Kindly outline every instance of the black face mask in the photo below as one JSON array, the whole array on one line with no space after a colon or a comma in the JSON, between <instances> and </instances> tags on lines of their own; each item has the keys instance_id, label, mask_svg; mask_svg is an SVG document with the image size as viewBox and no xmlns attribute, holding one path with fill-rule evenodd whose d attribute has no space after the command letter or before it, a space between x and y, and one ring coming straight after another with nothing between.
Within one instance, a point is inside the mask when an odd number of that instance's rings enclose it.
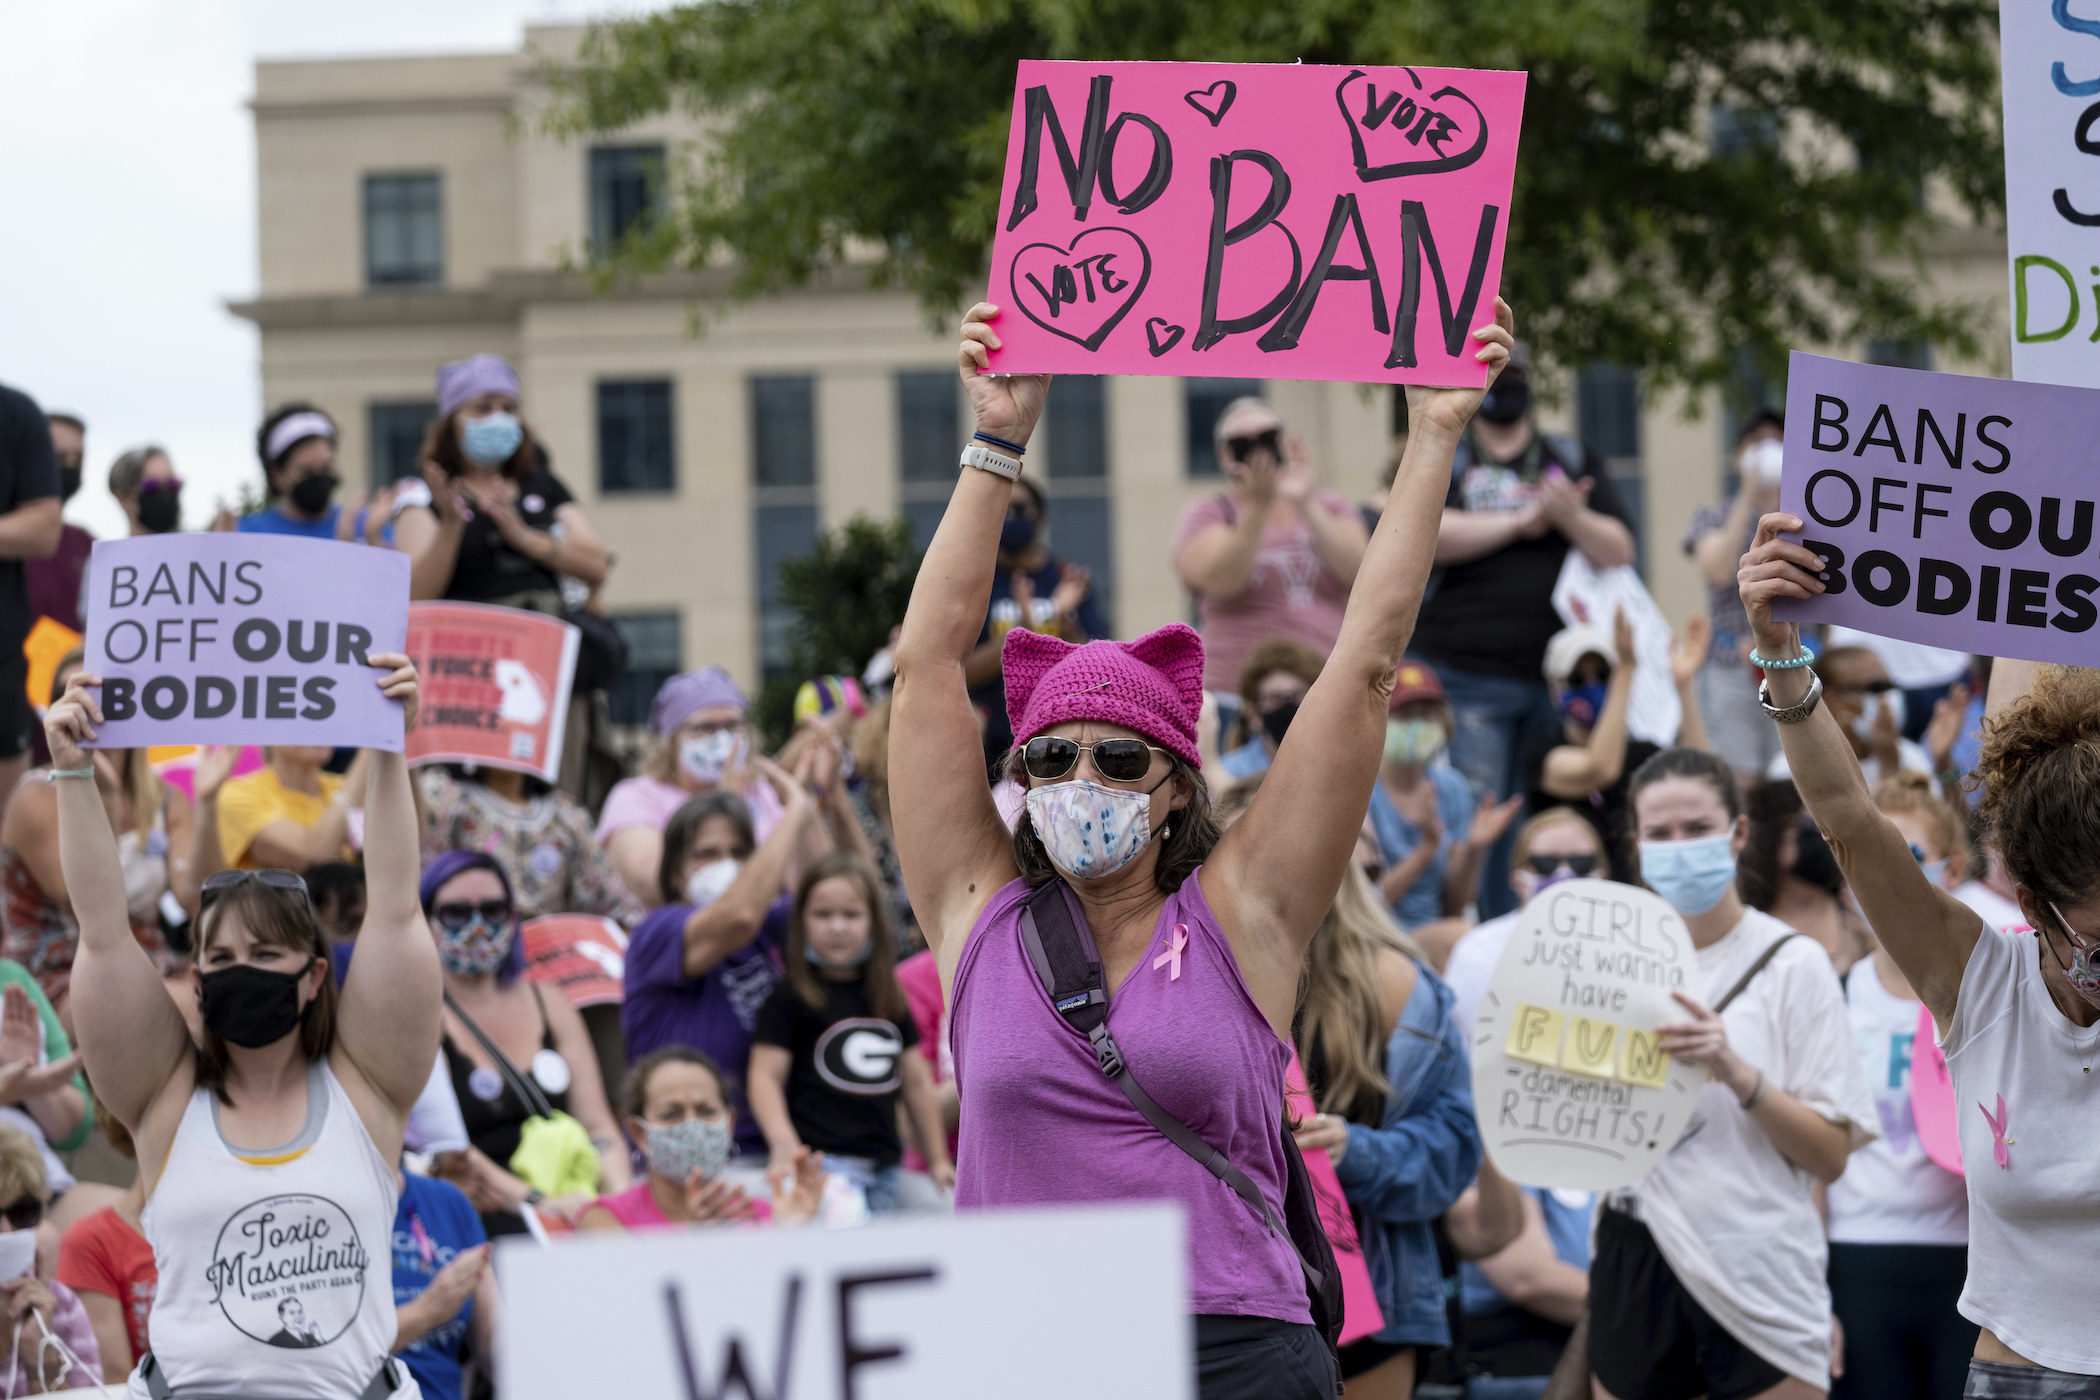
<instances>
[{"instance_id":1,"label":"black face mask","mask_svg":"<svg viewBox=\"0 0 2100 1400\"><path fill-rule=\"evenodd\" d=\"M1788 874L1834 896L1839 892L1844 882L1844 876L1829 846L1815 825L1803 822L1797 828L1797 856Z\"/></svg>"},{"instance_id":2,"label":"black face mask","mask_svg":"<svg viewBox=\"0 0 2100 1400\"><path fill-rule=\"evenodd\" d=\"M1280 745L1300 706L1299 702L1292 701L1262 713L1260 717L1263 729L1273 743Z\"/></svg>"},{"instance_id":3,"label":"black face mask","mask_svg":"<svg viewBox=\"0 0 2100 1400\"><path fill-rule=\"evenodd\" d=\"M201 1015L207 1029L234 1045L254 1049L274 1044L300 1027L304 1019L299 1003L299 984L315 960L311 958L297 972L283 973L270 971L247 964L234 964L200 975Z\"/></svg>"},{"instance_id":4,"label":"black face mask","mask_svg":"<svg viewBox=\"0 0 2100 1400\"><path fill-rule=\"evenodd\" d=\"M293 505L306 515L317 516L326 510L340 482L340 478L330 471L304 477L289 490L288 495Z\"/></svg>"},{"instance_id":5,"label":"black face mask","mask_svg":"<svg viewBox=\"0 0 2100 1400\"><path fill-rule=\"evenodd\" d=\"M180 524L180 490L160 489L146 489L141 491L138 503L139 524L151 534L174 532Z\"/></svg>"},{"instance_id":6,"label":"black face mask","mask_svg":"<svg viewBox=\"0 0 2100 1400\"><path fill-rule=\"evenodd\" d=\"M83 476L83 467L77 463L70 465L61 465L59 471L61 482L61 500L70 500L81 488Z\"/></svg>"},{"instance_id":7,"label":"black face mask","mask_svg":"<svg viewBox=\"0 0 2100 1400\"><path fill-rule=\"evenodd\" d=\"M1515 423L1528 412L1531 402L1531 387L1527 378L1504 375L1487 390L1477 410L1477 415L1483 420L1492 424L1505 425Z\"/></svg>"}]
</instances>

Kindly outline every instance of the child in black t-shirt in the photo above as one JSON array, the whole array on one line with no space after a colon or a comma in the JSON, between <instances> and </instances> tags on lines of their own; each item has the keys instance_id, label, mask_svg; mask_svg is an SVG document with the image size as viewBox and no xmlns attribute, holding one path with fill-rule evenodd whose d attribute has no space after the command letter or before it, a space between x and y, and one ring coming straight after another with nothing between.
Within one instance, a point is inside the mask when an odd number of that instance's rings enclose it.
<instances>
[{"instance_id":1,"label":"child in black t-shirt","mask_svg":"<svg viewBox=\"0 0 2100 1400\"><path fill-rule=\"evenodd\" d=\"M837 851L814 862L799 881L784 950L785 974L758 1014L747 1079L747 1098L776 1163L792 1161L799 1147L822 1151L827 1169L863 1189L871 1213L898 1209L902 1151L897 1109L900 1088L931 1175L942 1189L952 1188L955 1176L946 1151L946 1134L926 1058L913 1051L919 1035L894 972L895 944L880 874L860 856Z\"/></svg>"}]
</instances>

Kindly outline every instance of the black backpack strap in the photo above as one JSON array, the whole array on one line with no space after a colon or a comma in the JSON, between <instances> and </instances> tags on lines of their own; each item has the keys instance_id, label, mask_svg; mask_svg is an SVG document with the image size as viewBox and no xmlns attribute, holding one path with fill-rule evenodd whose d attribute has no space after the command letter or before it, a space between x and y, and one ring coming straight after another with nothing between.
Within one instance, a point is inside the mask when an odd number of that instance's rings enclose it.
<instances>
[{"instance_id":1,"label":"black backpack strap","mask_svg":"<svg viewBox=\"0 0 2100 1400\"><path fill-rule=\"evenodd\" d=\"M1075 895L1063 880L1054 880L1039 889L1023 905L1019 919L1023 943L1055 1011L1093 1044L1098 1065L1153 1127L1229 1187L1276 1233L1288 1236L1288 1231L1251 1179L1220 1152L1155 1102L1133 1077L1105 1023L1108 1005L1100 956ZM1321 1288L1324 1275L1299 1253L1299 1260L1312 1288Z\"/></svg>"},{"instance_id":2,"label":"black backpack strap","mask_svg":"<svg viewBox=\"0 0 2100 1400\"><path fill-rule=\"evenodd\" d=\"M1737 999L1754 979L1770 962L1784 944L1794 938L1805 936L1795 932L1789 931L1771 943L1713 1008L1714 1014L1718 1015Z\"/></svg>"}]
</instances>

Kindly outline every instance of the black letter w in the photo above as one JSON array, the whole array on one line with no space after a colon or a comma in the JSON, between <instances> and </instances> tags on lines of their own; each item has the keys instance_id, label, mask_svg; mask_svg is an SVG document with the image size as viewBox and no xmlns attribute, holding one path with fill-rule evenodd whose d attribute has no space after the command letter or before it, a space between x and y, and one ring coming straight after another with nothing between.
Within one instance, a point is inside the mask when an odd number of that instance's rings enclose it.
<instances>
[{"instance_id":1,"label":"black letter w","mask_svg":"<svg viewBox=\"0 0 2100 1400\"><path fill-rule=\"evenodd\" d=\"M665 1305L668 1311L675 1353L684 1387L685 1400L728 1400L734 1392L749 1400L784 1400L789 1393L791 1367L802 1282L800 1274L793 1274L787 1282L776 1360L775 1385L769 1390L761 1389L744 1361L741 1334L729 1333L719 1388L710 1390L701 1383L686 1325L680 1288L676 1282L667 1280L663 1286Z\"/></svg>"}]
</instances>

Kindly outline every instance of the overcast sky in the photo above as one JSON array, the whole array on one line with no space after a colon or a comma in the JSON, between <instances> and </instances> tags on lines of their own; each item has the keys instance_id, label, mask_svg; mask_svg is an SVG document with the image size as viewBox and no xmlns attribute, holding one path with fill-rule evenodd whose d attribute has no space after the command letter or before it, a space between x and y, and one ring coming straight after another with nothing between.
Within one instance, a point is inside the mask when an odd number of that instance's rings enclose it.
<instances>
[{"instance_id":1,"label":"overcast sky","mask_svg":"<svg viewBox=\"0 0 2100 1400\"><path fill-rule=\"evenodd\" d=\"M256 290L254 142L249 100L256 59L515 49L526 23L573 21L661 7L661 0L82 0L42 4L0 3L0 188L9 190L0 224L0 381L29 393L46 408L75 411L89 422L87 484L66 514L101 535L122 533L122 516L103 486L109 462L129 445L165 443L185 481L185 517L195 526L259 470L252 442L261 413L256 331L224 308Z\"/></svg>"}]
</instances>

